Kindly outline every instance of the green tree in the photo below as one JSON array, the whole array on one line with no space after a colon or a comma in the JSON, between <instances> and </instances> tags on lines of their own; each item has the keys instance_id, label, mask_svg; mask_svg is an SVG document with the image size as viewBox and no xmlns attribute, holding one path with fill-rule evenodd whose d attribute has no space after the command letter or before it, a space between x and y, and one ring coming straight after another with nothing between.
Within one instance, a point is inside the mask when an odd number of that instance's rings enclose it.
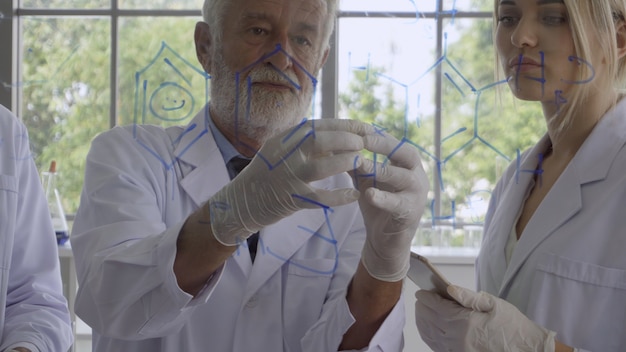
<instances>
[{"instance_id":1,"label":"green tree","mask_svg":"<svg viewBox=\"0 0 626 352\"><path fill-rule=\"evenodd\" d=\"M58 186L67 212L72 214L78 208L86 157L92 138L111 127L110 116L111 96L110 85L111 49L109 20L97 18L71 18L25 18L23 30L24 35L23 72L21 83L23 107L21 116L29 129L31 144L36 162L41 171L46 171L52 159L57 161L59 176ZM150 89L147 98L152 98L153 107L165 105L161 100L187 100L188 107L199 110L206 100L206 77L197 63L193 43L193 28L198 18L170 18L121 19L119 28L120 38L118 65L117 117L115 124L133 124L137 118L136 110L137 73L152 63L157 62L141 76ZM148 118L137 121L160 125L185 124L196 112L172 118L157 113L157 117L148 110ZM161 82L171 82L173 76L180 78L179 83L188 86L191 98L175 86L164 86L175 88L158 90ZM168 48L158 60L154 58L164 46Z\"/></svg>"},{"instance_id":2,"label":"green tree","mask_svg":"<svg viewBox=\"0 0 626 352\"><path fill-rule=\"evenodd\" d=\"M431 179L431 190L437 178L441 183L441 216L451 215L453 201L458 222L482 222L482 215L472 218L462 211L472 207L472 195L487 196L494 186L501 171L516 158L517 151L527 149L545 133L545 126L539 104L517 101L512 97L506 84L495 85L492 20L473 20L467 28L457 23L457 28L462 34L459 39L446 48L444 59L439 68L442 74L441 141L434 140L435 120L433 115L423 116L418 127L416 123L407 121L403 102L396 98L393 85L387 80L381 79L384 69L379 67L366 71L355 71L346 92L339 96L343 116L375 124L399 138L404 137L422 151L422 160ZM441 157L435 158L436 144L441 147Z\"/></svg>"}]
</instances>

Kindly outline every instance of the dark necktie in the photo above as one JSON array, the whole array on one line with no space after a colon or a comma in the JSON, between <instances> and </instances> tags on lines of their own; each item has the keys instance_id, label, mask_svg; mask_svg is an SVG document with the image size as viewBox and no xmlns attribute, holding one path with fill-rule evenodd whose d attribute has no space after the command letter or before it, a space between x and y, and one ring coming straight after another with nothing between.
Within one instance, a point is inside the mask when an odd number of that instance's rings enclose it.
<instances>
[{"instance_id":1,"label":"dark necktie","mask_svg":"<svg viewBox=\"0 0 626 352\"><path fill-rule=\"evenodd\" d=\"M231 159L228 164L230 177L233 178L237 175L249 164L251 160L236 156ZM247 240L249 250L252 262L254 262L257 250L257 247L259 234L258 232L251 235Z\"/></svg>"}]
</instances>

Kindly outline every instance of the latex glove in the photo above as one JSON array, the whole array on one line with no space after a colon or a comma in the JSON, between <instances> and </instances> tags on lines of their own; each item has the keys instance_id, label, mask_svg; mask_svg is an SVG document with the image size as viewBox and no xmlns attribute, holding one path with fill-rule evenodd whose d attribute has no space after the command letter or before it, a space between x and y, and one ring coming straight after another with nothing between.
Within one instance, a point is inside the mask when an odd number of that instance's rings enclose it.
<instances>
[{"instance_id":1,"label":"latex glove","mask_svg":"<svg viewBox=\"0 0 626 352\"><path fill-rule=\"evenodd\" d=\"M382 281L393 282L403 280L409 268L410 248L426 204L429 183L416 148L407 143L402 143L389 134L374 134L363 137L365 148L377 154L376 166L371 160L364 160L355 175L355 187L362 192L359 201L366 228L366 241L362 251L361 262L371 276Z\"/></svg>"},{"instance_id":2,"label":"latex glove","mask_svg":"<svg viewBox=\"0 0 626 352\"><path fill-rule=\"evenodd\" d=\"M332 190L317 189L310 186L310 182L348 171L353 169L355 159L364 146L362 135L373 132L373 126L353 120L322 119L311 121L307 121L270 139L264 144L248 166L235 178L212 197L209 202L212 231L217 240L226 245L238 245L253 233L290 215L299 210L309 208L319 208L320 204L331 207L347 204L359 199L359 192L352 188Z\"/></svg>"},{"instance_id":3,"label":"latex glove","mask_svg":"<svg viewBox=\"0 0 626 352\"><path fill-rule=\"evenodd\" d=\"M434 351L502 351L507 352L536 351L553 352L555 348L555 333L537 325L520 312L516 307L504 300L484 292L477 293L471 290L456 286L450 286L447 291L457 302L445 299L433 292L422 290L416 292L415 314L417 327L422 338Z\"/></svg>"}]
</instances>

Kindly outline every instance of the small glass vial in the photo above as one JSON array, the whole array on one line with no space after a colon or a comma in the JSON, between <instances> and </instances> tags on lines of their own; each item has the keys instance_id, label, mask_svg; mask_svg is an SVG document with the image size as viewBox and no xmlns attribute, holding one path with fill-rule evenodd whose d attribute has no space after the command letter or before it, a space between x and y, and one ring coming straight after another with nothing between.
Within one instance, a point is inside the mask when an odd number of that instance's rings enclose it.
<instances>
[{"instance_id":1,"label":"small glass vial","mask_svg":"<svg viewBox=\"0 0 626 352\"><path fill-rule=\"evenodd\" d=\"M52 161L48 172L43 172L43 185L45 192L53 226L56 236L58 245L65 245L69 238L69 232L64 210L61 202L61 198L56 187L56 179L57 175L56 170L56 162Z\"/></svg>"}]
</instances>

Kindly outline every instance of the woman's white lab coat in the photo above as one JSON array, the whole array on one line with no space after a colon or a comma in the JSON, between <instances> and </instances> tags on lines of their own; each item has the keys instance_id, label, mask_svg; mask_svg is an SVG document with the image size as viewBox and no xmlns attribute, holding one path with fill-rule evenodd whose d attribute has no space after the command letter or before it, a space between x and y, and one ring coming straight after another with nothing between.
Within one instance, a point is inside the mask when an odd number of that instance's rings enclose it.
<instances>
[{"instance_id":1,"label":"woman's white lab coat","mask_svg":"<svg viewBox=\"0 0 626 352\"><path fill-rule=\"evenodd\" d=\"M518 162L513 162L501 179L492 196L485 224L485 234L477 265L478 288L503 298L512 303L536 323L557 332L557 339L571 346L597 352L624 351L626 345L626 100L622 100L616 107L605 115L597 125L532 216L513 252L508 267L505 258L505 245L533 181L533 174L528 171L537 168L538 154L546 152L550 141L545 137L533 148L523 154Z\"/></svg>"},{"instance_id":2,"label":"woman's white lab coat","mask_svg":"<svg viewBox=\"0 0 626 352\"><path fill-rule=\"evenodd\" d=\"M356 204L336 208L327 214L321 209L302 211L262 230L256 259L253 267L246 247L242 246L214 276L199 295L193 298L178 287L173 271L177 237L186 217L229 181L224 161L208 127L205 108L186 128L172 127L165 130L154 126L118 127L99 136L94 141L87 160L84 188L71 239L79 278L79 290L76 303L77 314L94 329L94 351L154 352L239 351L300 351L325 352L336 350L344 333L353 322L345 299L346 289L359 261L365 234L362 217ZM398 351L402 350L403 304L399 302L371 342L370 351ZM316 183L317 187L331 188L350 187L351 181L346 174Z\"/></svg>"},{"instance_id":3,"label":"woman's white lab coat","mask_svg":"<svg viewBox=\"0 0 626 352\"><path fill-rule=\"evenodd\" d=\"M34 351L67 351L71 345L73 338L67 301L63 295L56 238L53 230L47 203L42 188L38 171L33 160L29 145L28 134L25 127L4 107L0 106L0 351L18 345L30 348Z\"/></svg>"}]
</instances>

